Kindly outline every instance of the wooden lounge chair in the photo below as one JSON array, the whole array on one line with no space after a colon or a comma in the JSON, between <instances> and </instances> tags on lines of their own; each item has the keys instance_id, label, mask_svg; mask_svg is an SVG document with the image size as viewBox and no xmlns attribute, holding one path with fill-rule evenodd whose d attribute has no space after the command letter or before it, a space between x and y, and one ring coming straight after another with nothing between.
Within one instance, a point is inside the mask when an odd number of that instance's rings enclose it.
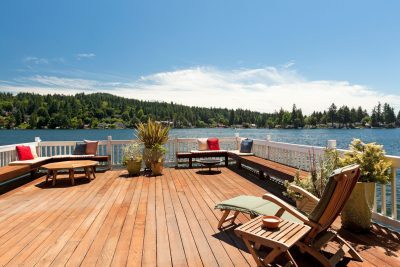
<instances>
[{"instance_id":1,"label":"wooden lounge chair","mask_svg":"<svg viewBox=\"0 0 400 267\"><path fill-rule=\"evenodd\" d=\"M309 216L307 216L292 206L273 195L268 193L263 196L263 199L271 203L269 205L276 205L273 212L267 215L275 215L283 218L282 215L288 213L296 218L296 222L301 221L302 223L311 227L310 231L301 239L295 243L300 249L301 253L308 253L314 257L325 266L334 266L342 259L346 252L350 254L354 260L363 261L362 258L351 245L342 238L330 227L342 210L352 191L359 177L360 173L358 165L352 165L337 170L332 174L321 198ZM321 251L326 246L329 241L335 241L339 245L334 255L327 257L327 254ZM299 189L298 192L307 194L306 191ZM286 217L285 220L291 220ZM253 247L257 247L256 243ZM226 216L223 221L226 221ZM251 250L256 249L252 247ZM271 261L274 259L268 259Z\"/></svg>"}]
</instances>

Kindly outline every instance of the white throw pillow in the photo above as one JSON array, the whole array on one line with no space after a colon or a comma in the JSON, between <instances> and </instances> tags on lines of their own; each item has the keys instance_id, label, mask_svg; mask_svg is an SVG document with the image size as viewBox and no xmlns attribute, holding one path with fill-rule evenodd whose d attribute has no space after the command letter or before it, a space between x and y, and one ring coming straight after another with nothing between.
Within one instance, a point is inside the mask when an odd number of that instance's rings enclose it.
<instances>
[{"instance_id":1,"label":"white throw pillow","mask_svg":"<svg viewBox=\"0 0 400 267\"><path fill-rule=\"evenodd\" d=\"M34 158L38 158L37 149L36 151L36 146L32 145L29 145L31 152Z\"/></svg>"},{"instance_id":2,"label":"white throw pillow","mask_svg":"<svg viewBox=\"0 0 400 267\"><path fill-rule=\"evenodd\" d=\"M201 151L209 150L207 140L207 138L199 138L197 139L198 145L198 150Z\"/></svg>"}]
</instances>

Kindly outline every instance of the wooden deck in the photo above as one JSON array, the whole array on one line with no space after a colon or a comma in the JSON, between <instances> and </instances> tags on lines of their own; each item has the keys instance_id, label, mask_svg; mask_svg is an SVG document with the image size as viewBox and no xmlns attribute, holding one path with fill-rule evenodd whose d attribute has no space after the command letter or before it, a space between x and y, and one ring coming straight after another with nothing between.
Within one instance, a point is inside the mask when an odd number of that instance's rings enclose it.
<instances>
[{"instance_id":1,"label":"wooden deck","mask_svg":"<svg viewBox=\"0 0 400 267\"><path fill-rule=\"evenodd\" d=\"M76 179L76 186L71 186L69 179L60 179L55 187L44 184L44 176L0 196L0 266L65 266L111 266L255 266L253 260L246 250L244 244L234 235L232 229L221 233L216 227L221 213L213 208L216 202L241 194L262 195L266 190L265 181L261 181L242 170L221 168L221 174L209 175L205 174L196 169L164 169L164 176L127 178L125 171L111 171L97 174L97 178L89 183L86 179ZM350 261L347 266L400 266L399 236L374 227L373 234L355 235L341 230L341 235L352 242L367 261L362 264ZM294 250L301 266L317 265L307 256L303 256ZM248 218L241 216L240 221L245 222Z\"/></svg>"}]
</instances>

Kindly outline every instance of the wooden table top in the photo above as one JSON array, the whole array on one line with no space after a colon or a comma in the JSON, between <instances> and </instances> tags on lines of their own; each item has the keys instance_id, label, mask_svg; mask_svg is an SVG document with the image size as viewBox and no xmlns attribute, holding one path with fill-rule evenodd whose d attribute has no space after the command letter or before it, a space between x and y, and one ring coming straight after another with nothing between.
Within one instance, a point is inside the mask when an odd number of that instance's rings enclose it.
<instances>
[{"instance_id":1,"label":"wooden table top","mask_svg":"<svg viewBox=\"0 0 400 267\"><path fill-rule=\"evenodd\" d=\"M76 160L74 161L68 161L56 162L43 165L42 167L48 169L52 170L69 169L81 168L90 167L100 164L99 163L98 161L86 160Z\"/></svg>"},{"instance_id":2,"label":"wooden table top","mask_svg":"<svg viewBox=\"0 0 400 267\"><path fill-rule=\"evenodd\" d=\"M280 223L278 228L270 229L263 226L262 221L263 216L259 216L249 221L236 229L235 228L235 232L240 236L244 235L255 241L259 242L266 245L270 244L274 245L275 244L288 249L310 231L311 227L307 225L294 222L283 219Z\"/></svg>"}]
</instances>

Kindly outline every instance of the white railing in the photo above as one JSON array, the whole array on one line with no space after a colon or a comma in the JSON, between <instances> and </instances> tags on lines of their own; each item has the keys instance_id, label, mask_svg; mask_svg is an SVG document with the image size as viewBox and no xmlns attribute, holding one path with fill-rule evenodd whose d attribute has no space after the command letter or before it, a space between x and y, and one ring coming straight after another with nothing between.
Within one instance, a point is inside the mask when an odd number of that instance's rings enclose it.
<instances>
[{"instance_id":1,"label":"white railing","mask_svg":"<svg viewBox=\"0 0 400 267\"><path fill-rule=\"evenodd\" d=\"M265 140L255 139L253 143L253 153L257 156L301 169L306 170L310 170L311 161L314 156L317 161L324 152L324 147L311 146L269 141ZM376 221L392 226L396 228L400 228L400 221L398 207L399 197L397 193L397 185L398 173L400 169L400 157L394 156L387 156L392 162L392 173L390 181L387 185L377 185L377 196L373 212L373 217ZM48 141L44 142L36 142L21 144L24 145L36 145L40 156L50 156L72 154L77 142L73 141ZM123 148L135 140L113 140L109 136L108 139L99 141L97 155L111 155L111 165L122 165ZM171 164L176 164L176 152L189 152L192 150L197 150L197 138L178 138L174 139L170 139L165 146L167 147L166 163ZM5 166L11 161L16 160L15 145L0 146L0 166ZM229 137L227 138L220 138L220 148L226 150L238 150L241 138L237 137ZM346 150L339 150L343 154Z\"/></svg>"},{"instance_id":2,"label":"white railing","mask_svg":"<svg viewBox=\"0 0 400 267\"><path fill-rule=\"evenodd\" d=\"M21 145L33 145L37 147L37 143L36 142L32 142L30 143L25 143L9 145L4 146L0 146L0 167L8 165L11 162L17 160L16 146Z\"/></svg>"}]
</instances>

